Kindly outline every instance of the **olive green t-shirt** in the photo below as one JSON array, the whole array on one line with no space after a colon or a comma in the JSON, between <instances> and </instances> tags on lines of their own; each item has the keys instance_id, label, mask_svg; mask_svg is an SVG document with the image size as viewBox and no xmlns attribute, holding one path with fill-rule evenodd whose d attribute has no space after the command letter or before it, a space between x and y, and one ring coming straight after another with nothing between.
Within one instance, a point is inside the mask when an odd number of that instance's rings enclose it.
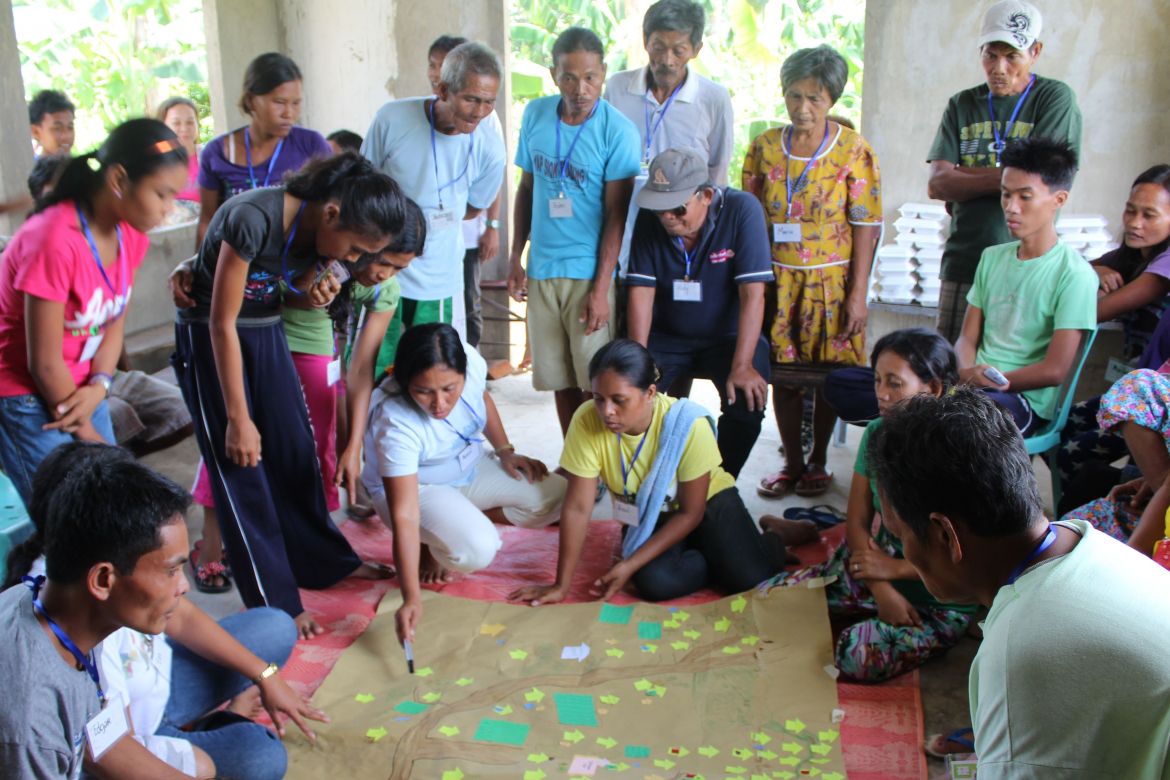
<instances>
[{"instance_id":1,"label":"olive green t-shirt","mask_svg":"<svg viewBox=\"0 0 1170 780\"><path fill-rule=\"evenodd\" d=\"M997 156L990 148L995 139L988 110L988 85L982 84L958 93L950 99L929 152L927 161L945 160L961 166L979 168L996 166ZM971 284L982 252L987 247L1011 241L998 195L988 195L961 202L948 203L952 215L951 232L946 242L941 271L943 281ZM1035 83L1022 105L1007 140L1035 136L1068 141L1080 153L1082 118L1073 92L1065 83L1037 75ZM1002 135L1020 95L993 98L995 119Z\"/></svg>"}]
</instances>

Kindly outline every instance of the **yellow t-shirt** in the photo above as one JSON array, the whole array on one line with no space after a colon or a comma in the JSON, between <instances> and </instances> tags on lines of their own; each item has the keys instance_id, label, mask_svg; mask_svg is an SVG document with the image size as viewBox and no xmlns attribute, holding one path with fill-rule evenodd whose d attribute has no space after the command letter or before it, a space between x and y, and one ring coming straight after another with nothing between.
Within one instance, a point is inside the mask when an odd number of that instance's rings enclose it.
<instances>
[{"instance_id":1,"label":"yellow t-shirt","mask_svg":"<svg viewBox=\"0 0 1170 780\"><path fill-rule=\"evenodd\" d=\"M567 433L560 464L569 473L586 479L600 476L611 492L618 496L623 495L622 470L619 456L617 436L605 426L590 400L576 411ZM721 466L721 458L713 431L707 419L699 418L692 427L676 473L676 482L685 483L710 473L707 499L735 485L735 481ZM633 497L651 469L657 449L659 436L666 413L677 400L660 393L655 398L652 421L645 435L646 440L626 480L625 491ZM621 451L628 469L643 436L620 434ZM667 499L673 501L678 497L676 488Z\"/></svg>"}]
</instances>

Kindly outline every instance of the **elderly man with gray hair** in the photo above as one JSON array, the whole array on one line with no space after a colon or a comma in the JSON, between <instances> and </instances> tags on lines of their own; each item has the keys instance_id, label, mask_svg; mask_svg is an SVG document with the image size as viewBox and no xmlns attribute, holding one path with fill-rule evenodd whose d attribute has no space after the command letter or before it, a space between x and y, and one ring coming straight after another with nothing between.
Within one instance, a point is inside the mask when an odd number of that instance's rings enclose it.
<instances>
[{"instance_id":1,"label":"elderly man with gray hair","mask_svg":"<svg viewBox=\"0 0 1170 780\"><path fill-rule=\"evenodd\" d=\"M503 71L496 53L482 43L468 42L455 47L443 60L437 94L391 101L378 111L365 137L361 153L398 182L404 192L422 208L427 218L427 237L423 254L398 274L402 297L378 357L378 365L392 364L400 336L410 325L432 322L450 323L465 337L463 293L463 241L461 223L491 205L501 186L505 165L505 149L500 135L480 122L493 111Z\"/></svg>"}]
</instances>

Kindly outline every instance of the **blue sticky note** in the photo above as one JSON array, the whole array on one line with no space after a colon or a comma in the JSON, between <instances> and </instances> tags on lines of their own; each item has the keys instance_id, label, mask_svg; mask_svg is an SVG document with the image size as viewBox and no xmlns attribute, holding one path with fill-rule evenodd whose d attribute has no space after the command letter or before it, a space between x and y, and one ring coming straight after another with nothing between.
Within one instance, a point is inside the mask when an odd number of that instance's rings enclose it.
<instances>
[{"instance_id":1,"label":"blue sticky note","mask_svg":"<svg viewBox=\"0 0 1170 780\"><path fill-rule=\"evenodd\" d=\"M662 627L660 623L643 621L638 623L638 639L654 640L661 639L662 635Z\"/></svg>"},{"instance_id":2,"label":"blue sticky note","mask_svg":"<svg viewBox=\"0 0 1170 780\"><path fill-rule=\"evenodd\" d=\"M556 692L554 696L559 722L563 725L584 726L598 727L598 724L593 697L589 695Z\"/></svg>"}]
</instances>

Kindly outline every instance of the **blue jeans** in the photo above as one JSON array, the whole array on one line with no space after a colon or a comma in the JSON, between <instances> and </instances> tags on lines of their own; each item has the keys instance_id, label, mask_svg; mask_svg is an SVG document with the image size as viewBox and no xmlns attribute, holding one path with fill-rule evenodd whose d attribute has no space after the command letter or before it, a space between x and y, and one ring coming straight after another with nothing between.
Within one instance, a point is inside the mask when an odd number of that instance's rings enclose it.
<instances>
[{"instance_id":1,"label":"blue jeans","mask_svg":"<svg viewBox=\"0 0 1170 780\"><path fill-rule=\"evenodd\" d=\"M173 656L170 696L160 725L155 734L186 740L205 751L216 764L216 777L225 780L277 780L284 777L287 765L285 748L275 733L265 727L242 718L229 719L225 725L207 730L183 731L181 727L203 718L222 703L249 688L254 683L239 674L211 662L172 642ZM297 633L293 620L281 610L261 607L230 615L219 622L221 627L261 659L281 665L285 663L296 641Z\"/></svg>"},{"instance_id":2,"label":"blue jeans","mask_svg":"<svg viewBox=\"0 0 1170 780\"><path fill-rule=\"evenodd\" d=\"M31 496L33 476L38 466L51 451L61 444L75 440L72 435L58 430L42 430L43 426L53 421L42 399L36 395L31 394L0 398L0 462L27 506ZM91 419L96 430L108 443L115 444L115 439L107 404L104 399L94 410Z\"/></svg>"}]
</instances>

